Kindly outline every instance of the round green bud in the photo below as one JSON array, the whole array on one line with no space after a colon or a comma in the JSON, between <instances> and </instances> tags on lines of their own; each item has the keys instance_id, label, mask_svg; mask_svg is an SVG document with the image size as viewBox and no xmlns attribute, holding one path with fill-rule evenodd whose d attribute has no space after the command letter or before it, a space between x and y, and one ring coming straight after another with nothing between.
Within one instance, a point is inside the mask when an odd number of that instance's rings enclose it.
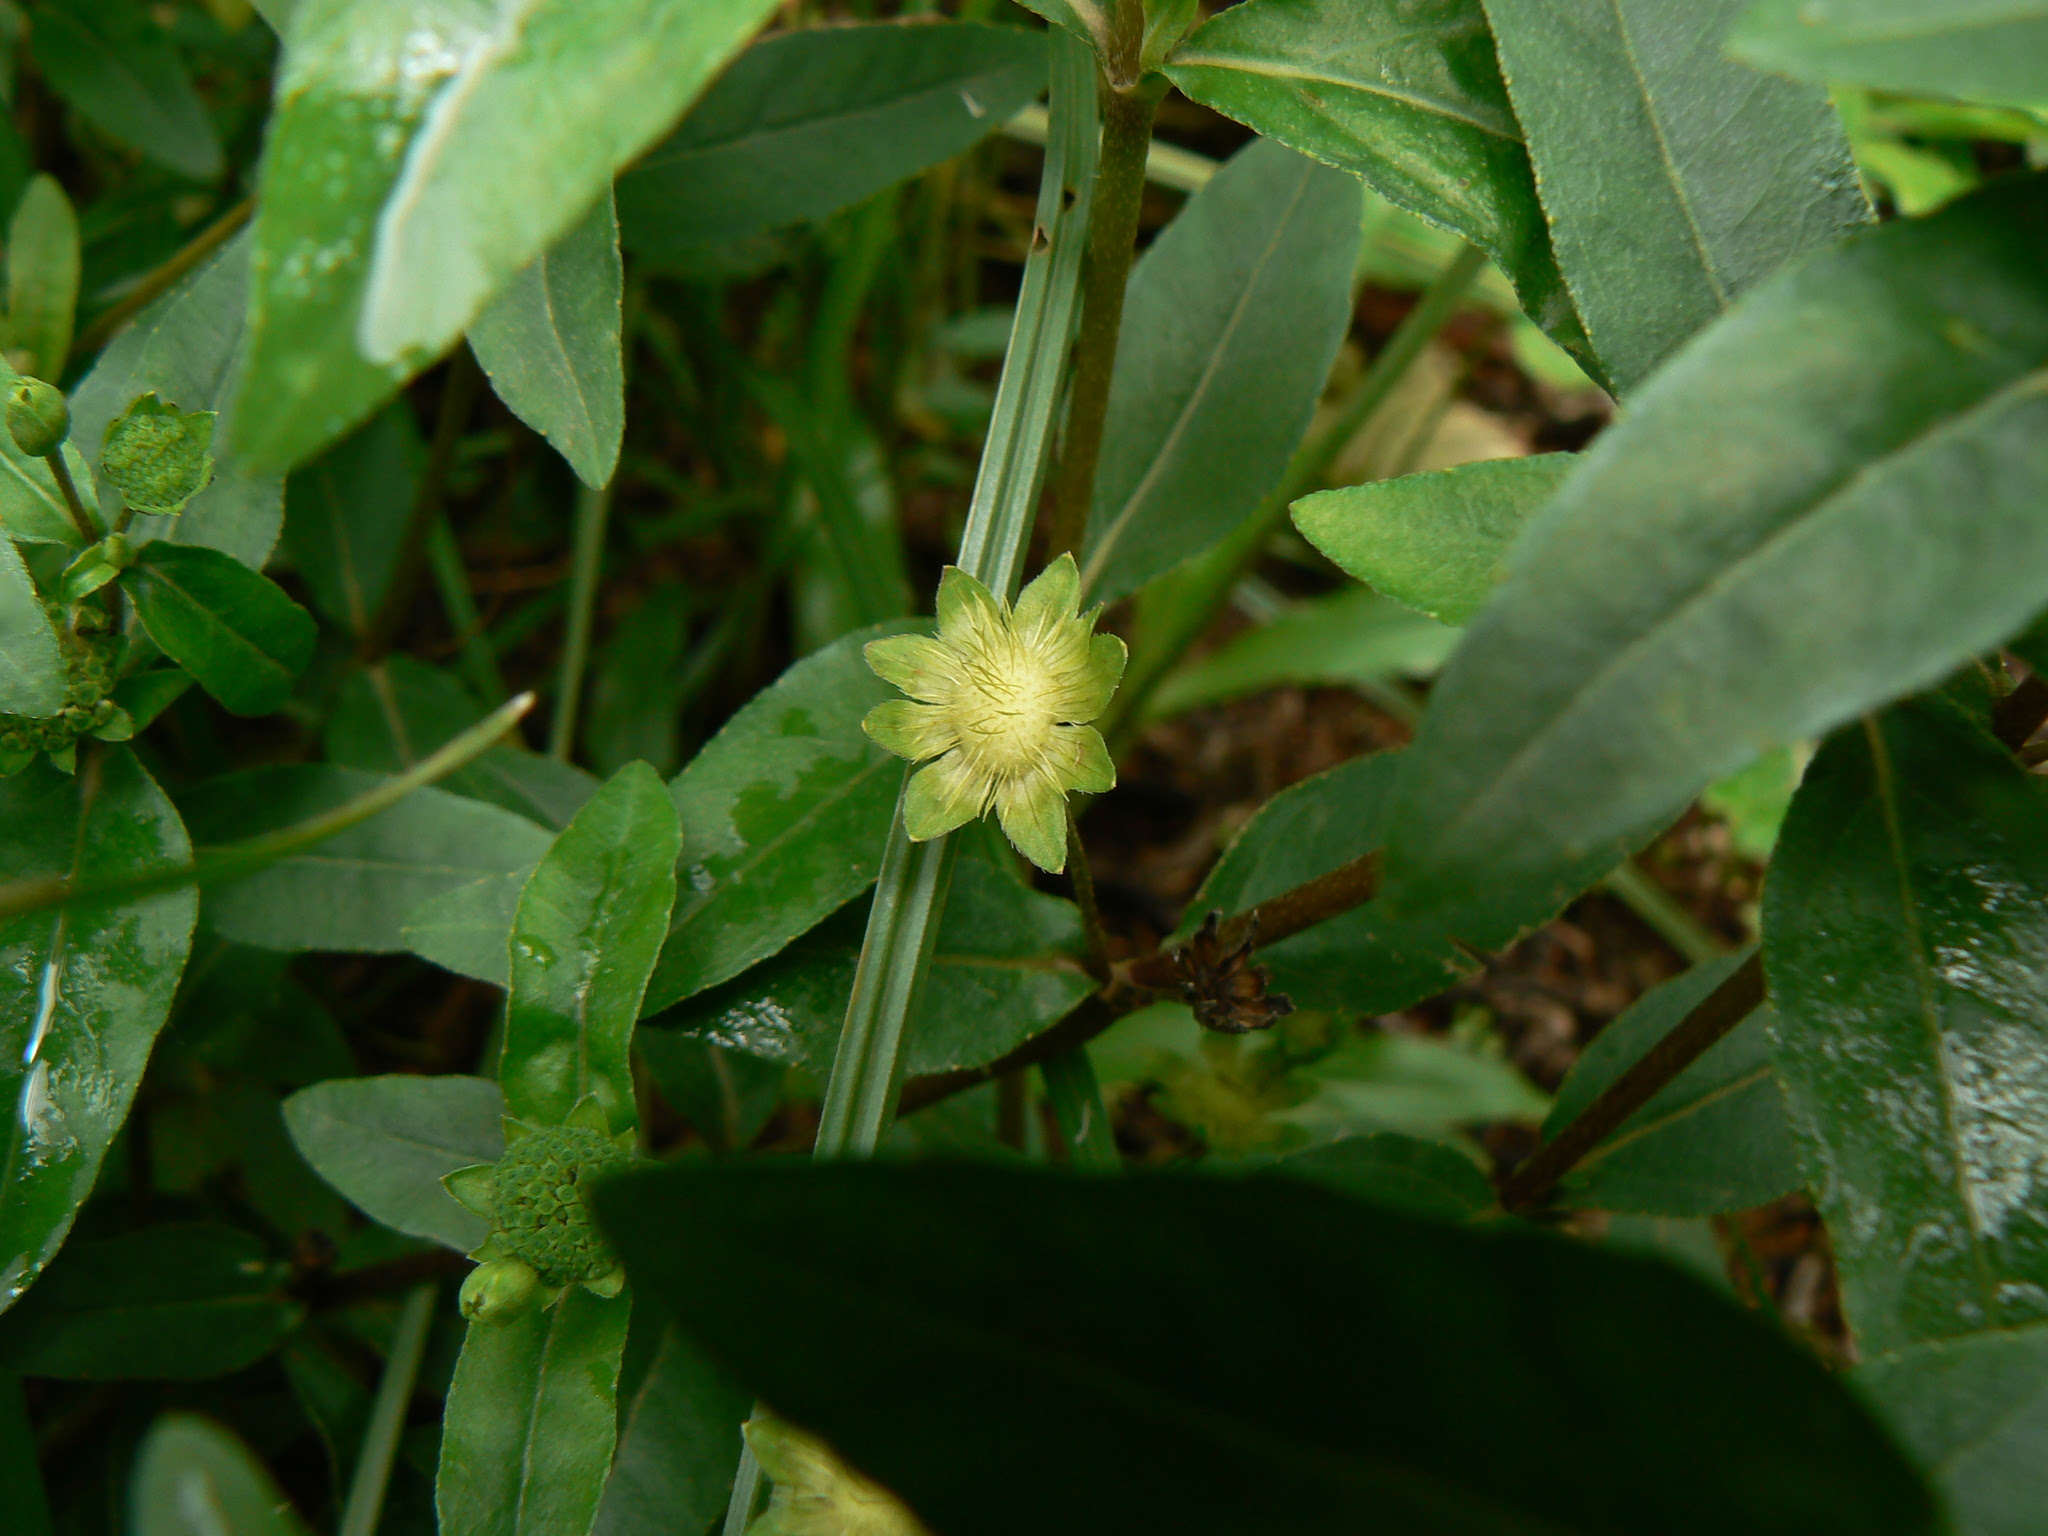
<instances>
[{"instance_id":1,"label":"round green bud","mask_svg":"<svg viewBox=\"0 0 2048 1536\"><path fill-rule=\"evenodd\" d=\"M70 413L63 393L48 382L24 376L18 379L9 397L6 410L8 428L18 448L32 457L48 457L58 451L70 431Z\"/></svg>"},{"instance_id":2,"label":"round green bud","mask_svg":"<svg viewBox=\"0 0 2048 1536\"><path fill-rule=\"evenodd\" d=\"M210 453L215 417L211 412L182 413L150 392L140 397L107 427L100 470L132 510L148 513L166 514L179 512L211 479L215 463Z\"/></svg>"},{"instance_id":3,"label":"round green bud","mask_svg":"<svg viewBox=\"0 0 2048 1536\"><path fill-rule=\"evenodd\" d=\"M531 1310L539 1298L541 1282L533 1267L519 1259L502 1257L481 1262L465 1279L458 1294L461 1313L471 1321L490 1322L505 1320Z\"/></svg>"},{"instance_id":4,"label":"round green bud","mask_svg":"<svg viewBox=\"0 0 2048 1536\"><path fill-rule=\"evenodd\" d=\"M500 1246L532 1266L546 1284L557 1286L598 1279L610 1273L618 1266L591 1219L582 1196L583 1181L598 1173L627 1165L631 1159L600 1131L574 1126L556 1126L533 1131L512 1142L497 1166L492 1219Z\"/></svg>"}]
</instances>

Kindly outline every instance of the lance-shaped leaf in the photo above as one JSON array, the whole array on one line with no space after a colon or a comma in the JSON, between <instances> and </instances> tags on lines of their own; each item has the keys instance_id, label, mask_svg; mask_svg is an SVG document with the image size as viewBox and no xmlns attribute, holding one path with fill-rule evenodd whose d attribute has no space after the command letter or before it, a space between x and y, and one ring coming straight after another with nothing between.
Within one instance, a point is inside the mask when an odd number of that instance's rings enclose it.
<instances>
[{"instance_id":1,"label":"lance-shaped leaf","mask_svg":"<svg viewBox=\"0 0 2048 1536\"><path fill-rule=\"evenodd\" d=\"M438 1241L465 1253L481 1244L489 1233L488 1223L456 1202L442 1185L442 1177L461 1168L496 1162L503 1152L504 1094L496 1082L474 1076L392 1076L319 1082L292 1095L283 1105L284 1123L301 1156L322 1178L366 1214L399 1232Z\"/></svg>"},{"instance_id":2,"label":"lance-shaped leaf","mask_svg":"<svg viewBox=\"0 0 2048 1536\"><path fill-rule=\"evenodd\" d=\"M594 1536L638 1536L667 1527L687 1531L703 1530L725 1508L741 1444L740 1425L748 1412L748 1400L679 1329L664 1327L651 1365L623 1411L618 1453L594 1527Z\"/></svg>"},{"instance_id":3,"label":"lance-shaped leaf","mask_svg":"<svg viewBox=\"0 0 2048 1536\"><path fill-rule=\"evenodd\" d=\"M1293 503L1291 515L1300 533L1346 572L1389 596L1449 625L1467 624L1505 577L1507 553L1527 520L1554 494L1577 462L1572 455L1560 453L1489 461L1318 492Z\"/></svg>"},{"instance_id":4,"label":"lance-shaped leaf","mask_svg":"<svg viewBox=\"0 0 2048 1536\"><path fill-rule=\"evenodd\" d=\"M1747 0L1485 0L1486 10L1542 194L1553 246L1592 346L1619 390L1632 391L1683 341L1717 317L1738 295L1795 256L1828 243L1871 218L1840 122L1820 89L1762 74L1723 55L1722 37Z\"/></svg>"},{"instance_id":5,"label":"lance-shaped leaf","mask_svg":"<svg viewBox=\"0 0 2048 1536\"><path fill-rule=\"evenodd\" d=\"M1849 1327L1865 1352L2048 1317L2048 817L2037 786L1996 742L1947 704L1935 699L1902 705L1837 733L1811 763L1785 823L1765 894L1765 959L1777 1015L1776 1064L1804 1138L1810 1182L1830 1229Z\"/></svg>"},{"instance_id":6,"label":"lance-shaped leaf","mask_svg":"<svg viewBox=\"0 0 2048 1536\"><path fill-rule=\"evenodd\" d=\"M1143 255L1130 277L1083 559L1083 583L1093 599L1115 598L1205 549L1242 523L1281 476L1306 427L1350 318L1350 284L1362 205L1355 181L1277 144L1255 140L1230 160Z\"/></svg>"},{"instance_id":7,"label":"lance-shaped leaf","mask_svg":"<svg viewBox=\"0 0 2048 1536\"><path fill-rule=\"evenodd\" d=\"M43 174L31 180L14 212L8 232L6 350L15 365L32 376L55 381L63 376L72 338L80 283L80 237L77 219L67 195L55 179Z\"/></svg>"},{"instance_id":8,"label":"lance-shaped leaf","mask_svg":"<svg viewBox=\"0 0 2048 1536\"><path fill-rule=\"evenodd\" d=\"M116 141L198 181L213 181L222 173L222 148L204 105L166 33L148 7L132 0L48 0L37 8L32 40L37 63L53 89L94 125Z\"/></svg>"},{"instance_id":9,"label":"lance-shaped leaf","mask_svg":"<svg viewBox=\"0 0 2048 1536\"><path fill-rule=\"evenodd\" d=\"M769 0L521 0L490 7L464 0L306 0L293 14L268 134L255 232L249 364L241 386L238 443L257 465L285 470L362 418L403 379L456 341L494 293L577 222L624 164L667 128L772 8Z\"/></svg>"},{"instance_id":10,"label":"lance-shaped leaf","mask_svg":"<svg viewBox=\"0 0 2048 1536\"><path fill-rule=\"evenodd\" d=\"M739 241L822 216L965 150L1027 105L1046 85L1044 36L1018 27L969 24L917 25L886 23L797 29L763 39L738 56L671 133L619 179L619 218L625 242L637 255L657 260L685 260L705 243Z\"/></svg>"},{"instance_id":11,"label":"lance-shaped leaf","mask_svg":"<svg viewBox=\"0 0 2048 1536\"><path fill-rule=\"evenodd\" d=\"M58 713L67 701L67 674L51 619L13 540L0 535L0 713L46 717Z\"/></svg>"},{"instance_id":12,"label":"lance-shaped leaf","mask_svg":"<svg viewBox=\"0 0 2048 1536\"><path fill-rule=\"evenodd\" d=\"M0 1307L18 1298L58 1248L128 1110L156 1035L165 1022L189 946L198 903L194 892L183 890L127 903L19 916L0 923L0 1094L19 1108L6 1127L0 1174ZM75 780L40 761L0 785L0 877L11 879L61 875L83 883L110 880L187 863L191 848L173 806L127 748L98 752Z\"/></svg>"},{"instance_id":13,"label":"lance-shaped leaf","mask_svg":"<svg viewBox=\"0 0 2048 1536\"><path fill-rule=\"evenodd\" d=\"M2048 178L2020 176L1920 220L1887 225L1804 262L1753 292L1686 349L1595 444L1517 544L1507 580L1481 612L1436 687L1400 788L1387 849L1387 900L1413 913L1488 896L1538 916L1588 883L1706 786L1771 747L1810 738L1876 704L1930 682L2024 626L2048 596L2048 525L2037 492L2048 466L2048 281L2037 255L2048 235ZM1462 931L1475 948L1496 947L1513 931Z\"/></svg>"},{"instance_id":14,"label":"lance-shaped leaf","mask_svg":"<svg viewBox=\"0 0 2048 1536\"><path fill-rule=\"evenodd\" d=\"M599 488L609 481L617 462L624 426L624 374L621 344L623 275L616 218L609 190L580 221L510 281L468 328L470 343L501 401L560 451L584 483Z\"/></svg>"},{"instance_id":15,"label":"lance-shaped leaf","mask_svg":"<svg viewBox=\"0 0 2048 1536\"><path fill-rule=\"evenodd\" d=\"M601 1498L617 1435L616 1386L631 1307L625 1298L601 1299L573 1285L556 1306L493 1323L470 1324L446 1402L436 1494L441 1536L562 1536L590 1531Z\"/></svg>"},{"instance_id":16,"label":"lance-shaped leaf","mask_svg":"<svg viewBox=\"0 0 2048 1536\"><path fill-rule=\"evenodd\" d=\"M682 825L666 787L650 767L638 763L627 766L591 798L557 839L524 888L511 934L510 989L500 1076L511 1115L542 1124L560 1124L580 1099L595 1094L617 1133L635 1124L629 1048L647 984L668 929L683 841Z\"/></svg>"},{"instance_id":17,"label":"lance-shaped leaf","mask_svg":"<svg viewBox=\"0 0 2048 1536\"><path fill-rule=\"evenodd\" d=\"M209 547L157 541L143 547L125 586L150 637L220 703L234 713L250 716L269 714L282 707L311 656L316 636L315 621L274 583L227 554Z\"/></svg>"},{"instance_id":18,"label":"lance-shaped leaf","mask_svg":"<svg viewBox=\"0 0 2048 1536\"><path fill-rule=\"evenodd\" d=\"M1510 279L1527 313L1586 365L1595 366L1550 244L1535 181L1479 0L1246 0L1211 19L1170 53L1164 71L1188 95L1312 157L1355 173L1388 200L1464 237L1492 257Z\"/></svg>"},{"instance_id":19,"label":"lance-shaped leaf","mask_svg":"<svg viewBox=\"0 0 2048 1536\"><path fill-rule=\"evenodd\" d=\"M1598 1209L1673 1217L1704 1216L1756 1207L1798 1188L1805 1179L1770 1058L1770 1010L1761 1008L1701 1056L1578 1163L1561 1185L1567 1203ZM1551 1140L1674 1028L1747 958L1737 954L1700 965L1648 992L1593 1039L1561 1086L1542 1133Z\"/></svg>"},{"instance_id":20,"label":"lance-shaped leaf","mask_svg":"<svg viewBox=\"0 0 2048 1536\"><path fill-rule=\"evenodd\" d=\"M1900 93L2039 106L2047 92L2041 62L2048 47L2048 4L2041 0L1830 0L1824 8L1796 0L1756 0L1727 39L1729 51L1762 68L1821 84L1852 83Z\"/></svg>"},{"instance_id":21,"label":"lance-shaped leaf","mask_svg":"<svg viewBox=\"0 0 2048 1536\"><path fill-rule=\"evenodd\" d=\"M1931 1532L1930 1497L1859 1402L1797 1345L1671 1267L1531 1230L1482 1231L1393 1212L1291 1179L1145 1175L1105 1180L993 1167L771 1166L737 1162L631 1173L597 1189L596 1206L638 1292L661 1301L711 1356L790 1419L826 1436L853 1464L903 1496L933 1530L1004 1535L1368 1530L1390 1536L1551 1532L1588 1536ZM1473 1417L1518 1427L1485 1457L1470 1454Z\"/></svg>"},{"instance_id":22,"label":"lance-shaped leaf","mask_svg":"<svg viewBox=\"0 0 2048 1536\"><path fill-rule=\"evenodd\" d=\"M134 1536L302 1536L304 1528L259 1461L239 1440L207 1419L189 1415L170 1415L159 1421L141 1445L130 1498Z\"/></svg>"},{"instance_id":23,"label":"lance-shaped leaf","mask_svg":"<svg viewBox=\"0 0 2048 1536\"><path fill-rule=\"evenodd\" d=\"M154 538L216 547L255 569L263 568L276 541L283 518L284 478L252 471L235 455L231 398L242 346L249 288L250 240L246 233L237 236L213 259L147 308L109 343L71 397L74 442L97 464L108 425L140 395L152 390L184 410L216 412L214 451L219 460L213 480L175 517L139 516L130 525L129 536L137 545ZM101 497L101 511L110 524L122 508L109 486Z\"/></svg>"}]
</instances>

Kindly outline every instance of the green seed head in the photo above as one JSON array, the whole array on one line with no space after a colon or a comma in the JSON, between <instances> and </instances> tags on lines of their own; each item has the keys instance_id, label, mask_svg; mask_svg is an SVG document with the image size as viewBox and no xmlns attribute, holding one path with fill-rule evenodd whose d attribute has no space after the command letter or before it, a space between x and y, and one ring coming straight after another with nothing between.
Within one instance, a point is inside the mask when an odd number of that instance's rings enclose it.
<instances>
[{"instance_id":1,"label":"green seed head","mask_svg":"<svg viewBox=\"0 0 2048 1536\"><path fill-rule=\"evenodd\" d=\"M70 431L70 413L63 393L54 386L39 379L20 377L8 399L6 414L9 431L20 451L34 457L47 457L57 452Z\"/></svg>"},{"instance_id":2,"label":"green seed head","mask_svg":"<svg viewBox=\"0 0 2048 1536\"><path fill-rule=\"evenodd\" d=\"M101 465L104 475L131 509L149 513L176 513L211 480L214 464L210 451L216 417L210 412L183 413L159 400L153 392L141 396L107 428Z\"/></svg>"},{"instance_id":3,"label":"green seed head","mask_svg":"<svg viewBox=\"0 0 2048 1536\"><path fill-rule=\"evenodd\" d=\"M555 1286L602 1278L618 1265L591 1221L582 1196L582 1181L599 1172L626 1166L630 1158L600 1131L573 1126L539 1128L512 1142L497 1166L492 1218L500 1247L532 1266L544 1283Z\"/></svg>"}]
</instances>

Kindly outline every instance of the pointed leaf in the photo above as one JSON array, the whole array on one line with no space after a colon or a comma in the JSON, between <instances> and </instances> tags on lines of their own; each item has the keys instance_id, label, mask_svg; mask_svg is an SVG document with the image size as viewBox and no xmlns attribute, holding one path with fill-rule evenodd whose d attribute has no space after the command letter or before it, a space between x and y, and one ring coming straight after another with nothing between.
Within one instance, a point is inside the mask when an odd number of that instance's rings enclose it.
<instances>
[{"instance_id":1,"label":"pointed leaf","mask_svg":"<svg viewBox=\"0 0 2048 1536\"><path fill-rule=\"evenodd\" d=\"M1743 292L1801 253L1827 245L1871 218L1839 120L1822 90L1760 73L1724 57L1721 39L1748 0L1484 0L1501 61L1542 192L1553 245L1592 346L1619 390L1630 393L1681 343L1721 314Z\"/></svg>"},{"instance_id":2,"label":"pointed leaf","mask_svg":"<svg viewBox=\"0 0 2048 1536\"><path fill-rule=\"evenodd\" d=\"M576 224L510 281L469 326L469 340L498 397L519 417L551 442L588 486L608 484L617 463L624 425L624 374L621 344L623 282L618 225L609 192Z\"/></svg>"},{"instance_id":3,"label":"pointed leaf","mask_svg":"<svg viewBox=\"0 0 2048 1536\"><path fill-rule=\"evenodd\" d=\"M1482 1231L1394 1213L1292 1179L1146 1175L1108 1179L989 1167L731 1164L630 1173L597 1189L596 1205L638 1291L665 1304L715 1361L907 1500L931 1528L1010 1536L1148 1531L1372 1531L1390 1536L1460 1533L1858 1533L1932 1531L1932 1502L1864 1409L1799 1346L1673 1269L1532 1230ZM1468 1440L1473 1416L1519 1429L1479 1458Z\"/></svg>"},{"instance_id":4,"label":"pointed leaf","mask_svg":"<svg viewBox=\"0 0 2048 1536\"><path fill-rule=\"evenodd\" d=\"M1920 220L1893 223L1802 263L1749 295L1634 400L1630 414L1600 438L1518 542L1507 580L1479 615L1435 688L1394 809L1384 900L1416 912L1489 896L1538 915L1583 888L1705 787L1770 747L1807 739L1874 705L1935 680L2025 625L2048 597L2048 528L2035 487L2048 468L2048 279L2037 256L2048 236L2048 178L2019 176ZM1484 949L1511 935L1476 929L1461 936Z\"/></svg>"},{"instance_id":5,"label":"pointed leaf","mask_svg":"<svg viewBox=\"0 0 2048 1536\"><path fill-rule=\"evenodd\" d=\"M20 1107L8 1121L0 1170L0 1308L16 1300L58 1249L128 1111L156 1036L165 1022L191 940L198 899L188 888L126 904L24 915L0 922L0 1097ZM42 762L0 782L0 879L65 876L82 883L114 879L187 863L191 848L173 806L126 747L98 750L75 780Z\"/></svg>"},{"instance_id":6,"label":"pointed leaf","mask_svg":"<svg viewBox=\"0 0 2048 1536\"><path fill-rule=\"evenodd\" d=\"M284 1121L295 1147L321 1177L366 1214L394 1230L469 1252L489 1236L489 1223L457 1202L439 1182L455 1170L481 1163L494 1163L503 1152L504 1093L494 1081L458 1075L392 1076L319 1082L292 1095L284 1104Z\"/></svg>"},{"instance_id":7,"label":"pointed leaf","mask_svg":"<svg viewBox=\"0 0 2048 1536\"><path fill-rule=\"evenodd\" d=\"M1362 214L1359 189L1351 179L1277 144L1257 140L1233 156L1143 255L1130 275L1083 559L1083 582L1092 599L1115 598L1209 547L1242 523L1282 475L1304 432L1351 316L1350 282Z\"/></svg>"},{"instance_id":8,"label":"pointed leaf","mask_svg":"<svg viewBox=\"0 0 2048 1536\"><path fill-rule=\"evenodd\" d=\"M1998 744L1952 707L1932 699L1900 706L1836 734L1811 763L1782 831L1765 894L1765 961L1777 1017L1775 1064L1800 1127L1815 1199L1828 1221L1849 1328L1865 1353L2048 1317L2048 1116L2039 1112L2048 1083L2048 807L2031 778Z\"/></svg>"},{"instance_id":9,"label":"pointed leaf","mask_svg":"<svg viewBox=\"0 0 2048 1536\"><path fill-rule=\"evenodd\" d=\"M42 174L30 181L14 211L8 234L6 341L10 361L21 372L53 382L63 377L71 344L80 284L80 237L77 219L68 198L56 179Z\"/></svg>"},{"instance_id":10,"label":"pointed leaf","mask_svg":"<svg viewBox=\"0 0 2048 1536\"><path fill-rule=\"evenodd\" d=\"M240 715L261 716L281 708L312 654L317 629L311 617L271 581L220 550L159 540L144 547L124 584L151 639L227 709Z\"/></svg>"},{"instance_id":11,"label":"pointed leaf","mask_svg":"<svg viewBox=\"0 0 2048 1536\"><path fill-rule=\"evenodd\" d=\"M647 984L668 929L683 842L682 826L665 784L643 763L625 767L587 802L544 857L522 893L511 937L511 981L500 1075L510 1113L540 1124L560 1124L583 1096L595 1093L615 1132L631 1129L635 1122L629 1047Z\"/></svg>"}]
</instances>

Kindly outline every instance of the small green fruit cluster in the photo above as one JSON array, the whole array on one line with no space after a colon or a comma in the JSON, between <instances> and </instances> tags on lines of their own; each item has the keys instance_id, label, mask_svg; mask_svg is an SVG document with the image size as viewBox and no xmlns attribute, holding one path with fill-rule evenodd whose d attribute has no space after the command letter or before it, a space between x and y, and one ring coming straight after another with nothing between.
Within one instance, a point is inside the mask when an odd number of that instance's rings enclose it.
<instances>
[{"instance_id":1,"label":"small green fruit cluster","mask_svg":"<svg viewBox=\"0 0 2048 1536\"><path fill-rule=\"evenodd\" d=\"M461 1287L461 1306L466 1317L483 1322L502 1320L553 1302L571 1285L581 1285L602 1297L616 1296L623 1287L624 1273L592 1221L583 1193L590 1179L630 1164L630 1136L612 1137L596 1100L584 1099L562 1125L542 1127L507 1120L508 1149L496 1164L477 1165L451 1173L443 1182L458 1202L492 1222L492 1234L471 1256L480 1262Z\"/></svg>"},{"instance_id":2,"label":"small green fruit cluster","mask_svg":"<svg viewBox=\"0 0 2048 1536\"><path fill-rule=\"evenodd\" d=\"M65 623L62 605L46 604L44 608L57 634L67 676L67 701L55 716L37 717L0 713L0 776L21 770L39 752L47 752L62 762L80 739L110 726L119 711L112 697L122 645L119 635L78 631ZM104 616L93 610L79 610L80 623L104 622Z\"/></svg>"}]
</instances>

